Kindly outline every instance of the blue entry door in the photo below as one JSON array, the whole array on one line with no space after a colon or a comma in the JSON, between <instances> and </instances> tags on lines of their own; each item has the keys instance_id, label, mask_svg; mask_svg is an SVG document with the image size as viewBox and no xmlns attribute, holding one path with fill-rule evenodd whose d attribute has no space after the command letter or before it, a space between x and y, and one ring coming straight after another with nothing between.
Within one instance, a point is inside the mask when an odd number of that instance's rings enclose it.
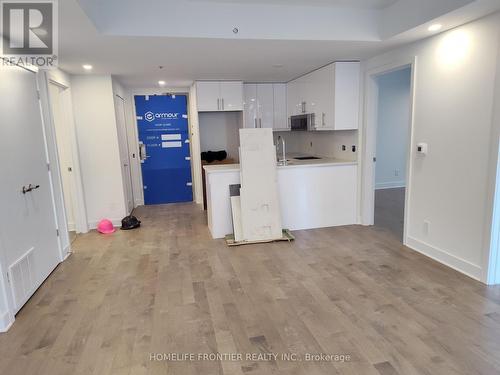
<instances>
[{"instance_id":1,"label":"blue entry door","mask_svg":"<svg viewBox=\"0 0 500 375\"><path fill-rule=\"evenodd\" d=\"M134 96L135 102L139 142L144 194L145 205L192 201L192 184L189 140L187 108L187 95L152 95L150 96Z\"/></svg>"}]
</instances>

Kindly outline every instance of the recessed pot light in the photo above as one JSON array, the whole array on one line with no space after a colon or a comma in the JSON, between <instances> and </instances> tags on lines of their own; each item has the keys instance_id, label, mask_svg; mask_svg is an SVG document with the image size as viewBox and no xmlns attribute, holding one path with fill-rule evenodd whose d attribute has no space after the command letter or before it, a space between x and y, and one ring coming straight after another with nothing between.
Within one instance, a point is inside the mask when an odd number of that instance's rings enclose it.
<instances>
[{"instance_id":1,"label":"recessed pot light","mask_svg":"<svg viewBox=\"0 0 500 375\"><path fill-rule=\"evenodd\" d=\"M85 70L88 70L86 71L92 70L93 67L91 66L93 65L85 64L82 66Z\"/></svg>"},{"instance_id":2,"label":"recessed pot light","mask_svg":"<svg viewBox=\"0 0 500 375\"><path fill-rule=\"evenodd\" d=\"M442 27L442 25L440 24L434 24L430 26L429 26L428 30L432 32L439 31Z\"/></svg>"},{"instance_id":3,"label":"recessed pot light","mask_svg":"<svg viewBox=\"0 0 500 375\"><path fill-rule=\"evenodd\" d=\"M161 86L163 86L167 83L165 81L161 80L159 82L158 80L158 84Z\"/></svg>"}]
</instances>

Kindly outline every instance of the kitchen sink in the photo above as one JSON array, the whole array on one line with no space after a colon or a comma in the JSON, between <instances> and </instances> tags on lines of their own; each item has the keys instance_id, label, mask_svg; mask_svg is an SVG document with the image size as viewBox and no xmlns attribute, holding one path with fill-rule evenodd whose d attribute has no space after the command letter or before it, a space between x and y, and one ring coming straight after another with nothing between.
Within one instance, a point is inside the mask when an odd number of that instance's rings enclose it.
<instances>
[{"instance_id":1,"label":"kitchen sink","mask_svg":"<svg viewBox=\"0 0 500 375\"><path fill-rule=\"evenodd\" d=\"M298 160L314 160L321 159L321 158L313 156L305 156L301 157L296 157L293 159Z\"/></svg>"}]
</instances>

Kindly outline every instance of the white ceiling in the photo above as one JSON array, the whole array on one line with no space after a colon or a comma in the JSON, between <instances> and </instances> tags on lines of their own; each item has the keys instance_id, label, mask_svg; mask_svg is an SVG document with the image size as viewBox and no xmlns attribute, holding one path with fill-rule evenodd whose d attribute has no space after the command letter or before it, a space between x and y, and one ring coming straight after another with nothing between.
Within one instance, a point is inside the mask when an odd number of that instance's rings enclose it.
<instances>
[{"instance_id":1,"label":"white ceiling","mask_svg":"<svg viewBox=\"0 0 500 375\"><path fill-rule=\"evenodd\" d=\"M92 64L94 68L91 74L113 74L126 86L140 88L154 87L158 80L166 80L169 86L186 86L196 79L232 79L250 82L285 82L307 72L331 62L341 60L362 60L383 52L398 45L429 36L427 27L430 22L443 21L445 30L500 8L500 0L478 0L453 12L446 12L446 6L459 3L463 4L473 0L418 0L440 6L432 9L443 14L437 18L427 7L426 13L413 12L411 22L420 19L418 27L405 28L399 16L395 28L404 30L395 37L381 40L378 33L380 10L340 11L333 9L328 13L322 8L317 8L322 17L309 8L276 6L269 11L285 14L271 25L264 17L250 17L247 31L244 27L238 35L232 34L232 22L227 23L215 33L222 33L222 37L207 37L208 33L218 27L229 14L220 11L226 9L225 4L207 8L199 7L200 1L196 2L196 9L205 14L192 14L184 19L173 10L176 5L195 2L190 0L105 0L59 0L59 13L60 67L71 74L85 74L81 64ZM301 28L295 23L300 21L304 14L319 21L311 28L306 22L304 33L310 32L309 38L292 38ZM330 17L345 17L347 26L336 29L328 26ZM182 20L178 25L186 35L172 35L173 18ZM415 0L400 0L382 12L395 12L402 2L414 3ZM231 7L242 23L248 21L246 12L242 17ZM263 5L251 11L259 11L272 5ZM210 11L216 12L221 18L211 17ZM267 34L263 37L256 37L263 29ZM214 0L202 0L211 5ZM486 1L490 8L482 6Z\"/></svg>"},{"instance_id":2,"label":"white ceiling","mask_svg":"<svg viewBox=\"0 0 500 375\"><path fill-rule=\"evenodd\" d=\"M397 2L399 0L189 0L192 1L229 3L237 3L256 4L254 3L272 4L286 6L323 6L346 7L358 8L375 9L382 9Z\"/></svg>"}]
</instances>

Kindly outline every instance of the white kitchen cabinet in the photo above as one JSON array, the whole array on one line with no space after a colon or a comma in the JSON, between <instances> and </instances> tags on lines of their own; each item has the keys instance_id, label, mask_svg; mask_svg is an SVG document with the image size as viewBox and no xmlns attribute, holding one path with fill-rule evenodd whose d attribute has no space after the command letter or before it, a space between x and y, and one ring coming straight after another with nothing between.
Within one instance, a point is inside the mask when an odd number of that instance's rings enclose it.
<instances>
[{"instance_id":1,"label":"white kitchen cabinet","mask_svg":"<svg viewBox=\"0 0 500 375\"><path fill-rule=\"evenodd\" d=\"M263 84L244 84L244 128L270 128L278 130L288 130L288 125L286 107L286 84L278 84L267 83Z\"/></svg>"},{"instance_id":2,"label":"white kitchen cabinet","mask_svg":"<svg viewBox=\"0 0 500 375\"><path fill-rule=\"evenodd\" d=\"M199 112L236 111L240 111L243 110L243 86L242 82L236 81L196 81L197 99L197 106Z\"/></svg>"},{"instance_id":3,"label":"white kitchen cabinet","mask_svg":"<svg viewBox=\"0 0 500 375\"><path fill-rule=\"evenodd\" d=\"M257 84L257 92L258 106L257 104L258 126L260 128L273 128L274 118L274 99L273 84Z\"/></svg>"},{"instance_id":4,"label":"white kitchen cabinet","mask_svg":"<svg viewBox=\"0 0 500 375\"><path fill-rule=\"evenodd\" d=\"M220 91L221 105L222 111L243 111L243 83L238 81L224 81L220 83Z\"/></svg>"},{"instance_id":5,"label":"white kitchen cabinet","mask_svg":"<svg viewBox=\"0 0 500 375\"><path fill-rule=\"evenodd\" d=\"M358 129L359 105L360 64L356 62L337 62L316 70L288 83L287 87L288 103L288 116L304 113L315 113L315 130L351 130Z\"/></svg>"},{"instance_id":6,"label":"white kitchen cabinet","mask_svg":"<svg viewBox=\"0 0 500 375\"><path fill-rule=\"evenodd\" d=\"M339 62L335 64L334 93L334 130L349 130L358 129L359 123L360 77L360 63L356 62Z\"/></svg>"},{"instance_id":7,"label":"white kitchen cabinet","mask_svg":"<svg viewBox=\"0 0 500 375\"><path fill-rule=\"evenodd\" d=\"M287 91L286 84L273 84L274 108L274 117L273 130L290 130L289 125L287 114Z\"/></svg>"},{"instance_id":8,"label":"white kitchen cabinet","mask_svg":"<svg viewBox=\"0 0 500 375\"><path fill-rule=\"evenodd\" d=\"M257 97L257 84L243 84L244 101L243 99L244 105L244 112L243 116L244 120L243 127L246 128L253 128L257 127L257 104L258 106Z\"/></svg>"}]
</instances>

